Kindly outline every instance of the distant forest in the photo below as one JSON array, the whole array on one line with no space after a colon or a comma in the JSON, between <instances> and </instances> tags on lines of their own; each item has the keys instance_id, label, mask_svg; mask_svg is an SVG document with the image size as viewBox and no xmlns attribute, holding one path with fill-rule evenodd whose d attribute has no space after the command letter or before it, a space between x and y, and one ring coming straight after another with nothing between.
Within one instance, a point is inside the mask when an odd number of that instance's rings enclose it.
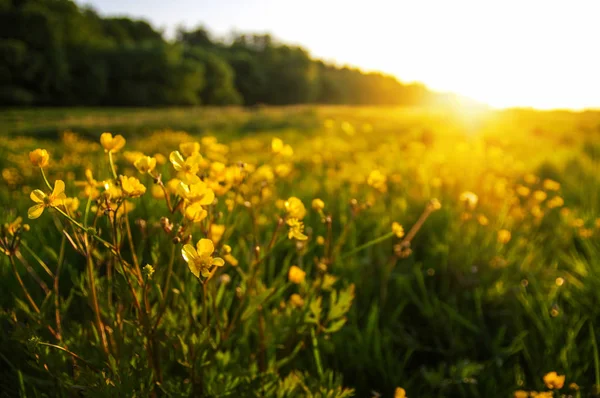
<instances>
[{"instance_id":1,"label":"distant forest","mask_svg":"<svg viewBox=\"0 0 600 398\"><path fill-rule=\"evenodd\" d=\"M426 103L436 96L421 84L403 84L391 76L379 73L365 73L357 69L336 66L311 58L305 49L280 43L269 35L235 34L226 40L215 38L203 27L190 30L179 29L174 40L168 40L146 21L126 18L102 17L92 9L80 7L71 0L0 0L0 106L113 106L220 105L352 104L363 105L418 105Z\"/></svg>"}]
</instances>

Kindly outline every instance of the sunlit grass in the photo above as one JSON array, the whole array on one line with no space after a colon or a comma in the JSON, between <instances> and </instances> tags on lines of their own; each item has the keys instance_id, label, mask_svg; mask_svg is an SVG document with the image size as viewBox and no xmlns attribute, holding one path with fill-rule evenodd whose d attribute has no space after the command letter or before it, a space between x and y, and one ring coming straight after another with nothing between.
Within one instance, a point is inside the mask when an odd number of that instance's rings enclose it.
<instances>
[{"instance_id":1,"label":"sunlit grass","mask_svg":"<svg viewBox=\"0 0 600 398\"><path fill-rule=\"evenodd\" d=\"M252 396L349 396L355 387L357 396L402 394L400 385L408 396L493 396L544 391L589 395L600 384L596 327L600 322L596 293L600 287L600 113L584 113L391 108L293 107L276 109L58 110L5 112L0 119L11 138L0 143L3 192L2 279L2 341L1 358L10 368L4 387L16 393L41 391L51 379L58 395L74 392L80 387L92 394L122 395L159 393ZM64 181L66 202L55 188L57 180Z\"/></svg>"}]
</instances>

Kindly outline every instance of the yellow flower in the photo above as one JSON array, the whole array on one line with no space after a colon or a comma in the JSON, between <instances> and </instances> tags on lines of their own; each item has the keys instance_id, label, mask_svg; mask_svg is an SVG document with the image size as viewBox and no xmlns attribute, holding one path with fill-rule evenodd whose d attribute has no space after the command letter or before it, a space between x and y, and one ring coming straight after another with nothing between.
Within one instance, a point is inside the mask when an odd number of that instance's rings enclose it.
<instances>
[{"instance_id":1,"label":"yellow flower","mask_svg":"<svg viewBox=\"0 0 600 398\"><path fill-rule=\"evenodd\" d=\"M209 236L211 240L215 243L218 243L222 237L224 233L225 229L225 225L213 224L210 227L210 232Z\"/></svg>"},{"instance_id":2,"label":"yellow flower","mask_svg":"<svg viewBox=\"0 0 600 398\"><path fill-rule=\"evenodd\" d=\"M97 187L103 184L98 183L93 177L92 169L87 168L85 172L86 181L75 181L75 185L84 188L84 192L83 192L86 197L91 197L92 199L96 198L99 194Z\"/></svg>"},{"instance_id":3,"label":"yellow flower","mask_svg":"<svg viewBox=\"0 0 600 398\"><path fill-rule=\"evenodd\" d=\"M198 182L188 186L182 182L178 185L177 194L190 202L195 203L202 205L210 205L213 203L215 196L214 192L209 188L205 182L198 180Z\"/></svg>"},{"instance_id":4,"label":"yellow flower","mask_svg":"<svg viewBox=\"0 0 600 398\"><path fill-rule=\"evenodd\" d=\"M486 216L481 214L481 215L478 216L477 219L480 225L485 226L489 224L489 221L487 217Z\"/></svg>"},{"instance_id":5,"label":"yellow flower","mask_svg":"<svg viewBox=\"0 0 600 398\"><path fill-rule=\"evenodd\" d=\"M273 153L282 155L284 157L291 157L293 154L293 148L289 145L284 145L283 141L282 140L278 138L274 138L272 141L271 145L272 151Z\"/></svg>"},{"instance_id":6,"label":"yellow flower","mask_svg":"<svg viewBox=\"0 0 600 398\"><path fill-rule=\"evenodd\" d=\"M316 241L317 245L321 245L320 246L324 245L325 241L325 238L322 236L317 236Z\"/></svg>"},{"instance_id":7,"label":"yellow flower","mask_svg":"<svg viewBox=\"0 0 600 398\"><path fill-rule=\"evenodd\" d=\"M385 175L378 170L373 170L369 175L367 179L367 184L372 187L381 192L386 192L387 190L387 183L386 185L387 178Z\"/></svg>"},{"instance_id":8,"label":"yellow flower","mask_svg":"<svg viewBox=\"0 0 600 398\"><path fill-rule=\"evenodd\" d=\"M534 199L539 202L543 202L547 197L547 196L546 192L540 190L536 190L533 195Z\"/></svg>"},{"instance_id":9,"label":"yellow flower","mask_svg":"<svg viewBox=\"0 0 600 398\"><path fill-rule=\"evenodd\" d=\"M292 306L296 308L300 308L304 306L305 303L303 299L299 294L295 293L290 296L290 302Z\"/></svg>"},{"instance_id":10,"label":"yellow flower","mask_svg":"<svg viewBox=\"0 0 600 398\"><path fill-rule=\"evenodd\" d=\"M273 154L274 153L279 153L282 149L284 145L282 140L278 138L273 138L272 141L271 146Z\"/></svg>"},{"instance_id":11,"label":"yellow flower","mask_svg":"<svg viewBox=\"0 0 600 398\"><path fill-rule=\"evenodd\" d=\"M62 205L69 211L67 212L75 212L78 210L80 203L79 199L76 197L71 198L67 197L63 201Z\"/></svg>"},{"instance_id":12,"label":"yellow flower","mask_svg":"<svg viewBox=\"0 0 600 398\"><path fill-rule=\"evenodd\" d=\"M441 209L441 205L440 201L436 198L434 198L430 200L428 206L432 211L436 211Z\"/></svg>"},{"instance_id":13,"label":"yellow flower","mask_svg":"<svg viewBox=\"0 0 600 398\"><path fill-rule=\"evenodd\" d=\"M200 239L197 243L196 248L190 244L186 244L182 249L182 256L187 263L190 270L196 277L208 277L213 267L213 266L220 267L224 265L224 259L217 257L212 257L214 250L214 245L212 241L208 239Z\"/></svg>"},{"instance_id":14,"label":"yellow flower","mask_svg":"<svg viewBox=\"0 0 600 398\"><path fill-rule=\"evenodd\" d=\"M290 197L285 203L286 211L289 217L294 218L300 220L304 218L306 214L306 210L301 200L296 197Z\"/></svg>"},{"instance_id":15,"label":"yellow flower","mask_svg":"<svg viewBox=\"0 0 600 398\"><path fill-rule=\"evenodd\" d=\"M29 158L32 164L37 167L46 167L49 161L49 153L44 149L39 149L39 148L29 153Z\"/></svg>"},{"instance_id":16,"label":"yellow flower","mask_svg":"<svg viewBox=\"0 0 600 398\"><path fill-rule=\"evenodd\" d=\"M46 195L45 193L38 189L31 192L30 197L36 204L28 209L28 214L29 219L36 219L41 215L46 207L55 207L61 205L66 196L64 192L65 188L65 183L61 180L56 180L55 182L53 191L50 195Z\"/></svg>"},{"instance_id":17,"label":"yellow flower","mask_svg":"<svg viewBox=\"0 0 600 398\"><path fill-rule=\"evenodd\" d=\"M179 151L174 151L170 154L169 158L175 170L179 172L182 181L189 184L197 183L201 179L195 174L198 172L202 158L199 154L194 154L189 157L185 160Z\"/></svg>"},{"instance_id":18,"label":"yellow flower","mask_svg":"<svg viewBox=\"0 0 600 398\"><path fill-rule=\"evenodd\" d=\"M194 223L199 222L206 218L208 214L206 210L202 206L200 203L193 203L186 207L184 213L185 217L189 220Z\"/></svg>"},{"instance_id":19,"label":"yellow flower","mask_svg":"<svg viewBox=\"0 0 600 398\"><path fill-rule=\"evenodd\" d=\"M564 201L562 197L558 196L555 196L546 202L548 208L554 208L561 207L564 205Z\"/></svg>"},{"instance_id":20,"label":"yellow flower","mask_svg":"<svg viewBox=\"0 0 600 398\"><path fill-rule=\"evenodd\" d=\"M578 391L579 390L579 386L574 382L573 382L569 384L569 389L574 391Z\"/></svg>"},{"instance_id":21,"label":"yellow flower","mask_svg":"<svg viewBox=\"0 0 600 398\"><path fill-rule=\"evenodd\" d=\"M100 140L101 144L105 150L105 152L113 152L113 153L117 152L124 147L126 141L122 135L118 135L114 136L110 133L106 132L101 135Z\"/></svg>"},{"instance_id":22,"label":"yellow flower","mask_svg":"<svg viewBox=\"0 0 600 398\"><path fill-rule=\"evenodd\" d=\"M151 191L153 198L158 199L164 199L165 197L165 193L163 189L163 188L158 185L154 184L152 187Z\"/></svg>"},{"instance_id":23,"label":"yellow flower","mask_svg":"<svg viewBox=\"0 0 600 398\"><path fill-rule=\"evenodd\" d=\"M288 239L296 239L301 241L309 239L303 232L304 230L304 226L302 222L295 218L289 218L286 222L290 228L288 234Z\"/></svg>"},{"instance_id":24,"label":"yellow flower","mask_svg":"<svg viewBox=\"0 0 600 398\"><path fill-rule=\"evenodd\" d=\"M499 229L497 236L498 242L504 244L508 243L511 239L511 232L505 229L501 229L500 231Z\"/></svg>"},{"instance_id":25,"label":"yellow flower","mask_svg":"<svg viewBox=\"0 0 600 398\"><path fill-rule=\"evenodd\" d=\"M144 274L148 279L152 279L152 275L154 274L155 270L153 266L149 264L145 265L142 270Z\"/></svg>"},{"instance_id":26,"label":"yellow flower","mask_svg":"<svg viewBox=\"0 0 600 398\"><path fill-rule=\"evenodd\" d=\"M403 388L399 387L398 387L395 389L394 398L406 398L406 392Z\"/></svg>"},{"instance_id":27,"label":"yellow flower","mask_svg":"<svg viewBox=\"0 0 600 398\"><path fill-rule=\"evenodd\" d=\"M514 392L514 398L527 398L529 397L529 393L526 391L520 390L518 390Z\"/></svg>"},{"instance_id":28,"label":"yellow flower","mask_svg":"<svg viewBox=\"0 0 600 398\"><path fill-rule=\"evenodd\" d=\"M222 248L222 252L223 254L224 260L233 266L237 266L238 264L238 260L231 254L232 250L230 246L226 244L224 244Z\"/></svg>"},{"instance_id":29,"label":"yellow flower","mask_svg":"<svg viewBox=\"0 0 600 398\"><path fill-rule=\"evenodd\" d=\"M529 195L530 193L530 188L529 188L525 186L519 185L516 190L519 195L525 197Z\"/></svg>"},{"instance_id":30,"label":"yellow flower","mask_svg":"<svg viewBox=\"0 0 600 398\"><path fill-rule=\"evenodd\" d=\"M304 282L306 274L304 271L295 265L292 265L289 270L288 275L288 277L289 281L295 284L300 284Z\"/></svg>"},{"instance_id":31,"label":"yellow flower","mask_svg":"<svg viewBox=\"0 0 600 398\"><path fill-rule=\"evenodd\" d=\"M543 378L543 380L547 388L552 389L559 389L563 388L565 380L565 375L558 375L557 372L553 371L546 374Z\"/></svg>"},{"instance_id":32,"label":"yellow flower","mask_svg":"<svg viewBox=\"0 0 600 398\"><path fill-rule=\"evenodd\" d=\"M134 162L134 165L140 173L147 173L153 171L156 166L157 160L153 157L147 156L143 156L139 158Z\"/></svg>"},{"instance_id":33,"label":"yellow flower","mask_svg":"<svg viewBox=\"0 0 600 398\"><path fill-rule=\"evenodd\" d=\"M396 222L393 222L392 225L392 231L398 238L402 238L405 235L403 226Z\"/></svg>"},{"instance_id":34,"label":"yellow flower","mask_svg":"<svg viewBox=\"0 0 600 398\"><path fill-rule=\"evenodd\" d=\"M322 199L316 198L312 200L312 207L314 210L321 211L324 209L325 205L325 204Z\"/></svg>"},{"instance_id":35,"label":"yellow flower","mask_svg":"<svg viewBox=\"0 0 600 398\"><path fill-rule=\"evenodd\" d=\"M543 185L544 189L549 190L556 191L560 189L560 183L557 182L550 179L546 179L543 181Z\"/></svg>"},{"instance_id":36,"label":"yellow flower","mask_svg":"<svg viewBox=\"0 0 600 398\"><path fill-rule=\"evenodd\" d=\"M200 150L200 144L197 142L185 142L187 143L182 143L178 146L181 152L184 156L189 157L193 155L194 154L199 154Z\"/></svg>"},{"instance_id":37,"label":"yellow flower","mask_svg":"<svg viewBox=\"0 0 600 398\"><path fill-rule=\"evenodd\" d=\"M478 197L475 193L468 191L466 191L460 194L459 200L465 204L468 209L473 210L477 205L478 201Z\"/></svg>"},{"instance_id":38,"label":"yellow flower","mask_svg":"<svg viewBox=\"0 0 600 398\"><path fill-rule=\"evenodd\" d=\"M137 178L133 177L128 177L121 175L120 178L122 191L128 196L133 198L134 197L138 197L142 195L146 192L146 188Z\"/></svg>"}]
</instances>

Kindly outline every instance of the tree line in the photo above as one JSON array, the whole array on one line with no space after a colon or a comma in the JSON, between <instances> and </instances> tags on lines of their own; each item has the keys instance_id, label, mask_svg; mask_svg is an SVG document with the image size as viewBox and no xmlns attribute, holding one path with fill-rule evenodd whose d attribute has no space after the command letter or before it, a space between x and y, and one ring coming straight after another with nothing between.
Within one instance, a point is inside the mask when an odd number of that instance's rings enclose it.
<instances>
[{"instance_id":1,"label":"tree line","mask_svg":"<svg viewBox=\"0 0 600 398\"><path fill-rule=\"evenodd\" d=\"M269 35L237 34L226 40L214 38L203 26L191 30L179 29L174 40L168 40L146 21L127 18L102 17L91 8L80 7L71 0L0 0L0 105L51 106L149 106L172 105L279 105L313 103L328 104L416 105L425 103L434 95L421 84L403 84L391 76L379 73L364 73L358 69L336 66L311 58L306 49L277 42Z\"/></svg>"}]
</instances>

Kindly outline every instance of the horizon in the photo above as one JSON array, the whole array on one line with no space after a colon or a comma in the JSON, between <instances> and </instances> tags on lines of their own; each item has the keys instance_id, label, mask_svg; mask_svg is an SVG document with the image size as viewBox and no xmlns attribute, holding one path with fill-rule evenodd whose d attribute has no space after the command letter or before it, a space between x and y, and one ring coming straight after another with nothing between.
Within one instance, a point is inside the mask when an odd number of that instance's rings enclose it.
<instances>
[{"instance_id":1,"label":"horizon","mask_svg":"<svg viewBox=\"0 0 600 398\"><path fill-rule=\"evenodd\" d=\"M418 4L392 3L382 0L371 2L367 11L361 2L349 2L343 6L336 0L321 4L314 0L298 5L286 1L260 0L229 0L213 4L183 0L168 3L152 0L140 4L106 0L76 0L77 4L91 7L103 16L125 16L147 20L156 29L161 30L168 39L172 39L178 26L189 28L203 26L216 37L222 38L233 32L270 34L280 42L304 47L311 56L337 65L355 67L367 72L379 72L391 75L404 83L422 83L433 91L456 94L498 109L518 107L545 110L600 110L600 78L597 73L600 68L600 60L592 55L593 37L600 35L600 26L593 24L593 10L598 7L590 1L573 2L568 9L557 2L530 2L525 5L514 2L490 2L485 5L469 0L449 4L430 0ZM399 55L389 48L411 33L418 32L415 37L401 42L402 48ZM310 30L305 28L306 20L310 20ZM375 12L378 18L372 22L370 18ZM331 34L331 26L335 26L337 34ZM366 20L361 26L359 16Z\"/></svg>"}]
</instances>

